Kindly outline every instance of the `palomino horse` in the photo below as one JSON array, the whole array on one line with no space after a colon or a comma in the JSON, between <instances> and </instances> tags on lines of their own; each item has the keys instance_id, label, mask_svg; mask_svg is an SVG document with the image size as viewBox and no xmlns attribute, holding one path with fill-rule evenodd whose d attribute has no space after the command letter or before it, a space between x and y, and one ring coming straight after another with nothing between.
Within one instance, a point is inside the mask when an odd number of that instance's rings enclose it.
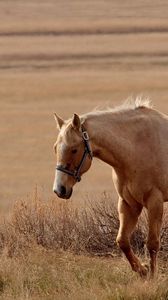
<instances>
[{"instance_id":1,"label":"palomino horse","mask_svg":"<svg viewBox=\"0 0 168 300\"><path fill-rule=\"evenodd\" d=\"M147 266L141 264L131 248L130 242L130 238L140 215L143 207L147 208L148 214L149 230L147 246L150 254L150 262L151 276L154 275L156 267L157 253L159 249L160 231L162 221L163 207L163 203L168 200L168 144L167 140L168 134L168 120L167 116L151 108L149 103L135 100L134 104L129 105L114 109L93 112L80 116L74 114L73 118L65 122L55 114L57 125L60 131L56 142L54 146L57 156L57 163L55 179L53 189L56 194L60 197L66 199L70 198L72 191L74 185L81 179L81 175L87 171L91 165L93 156L99 158L113 167L113 180L119 196L118 212L119 211L120 226L117 238L117 242L131 265L132 269L137 272L142 276L146 276L148 271Z\"/></svg>"}]
</instances>

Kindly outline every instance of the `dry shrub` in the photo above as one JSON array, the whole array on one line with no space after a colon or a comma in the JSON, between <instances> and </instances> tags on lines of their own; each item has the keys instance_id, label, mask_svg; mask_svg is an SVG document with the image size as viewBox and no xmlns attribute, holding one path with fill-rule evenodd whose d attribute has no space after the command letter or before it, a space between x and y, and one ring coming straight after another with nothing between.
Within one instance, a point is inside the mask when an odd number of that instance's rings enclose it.
<instances>
[{"instance_id":1,"label":"dry shrub","mask_svg":"<svg viewBox=\"0 0 168 300\"><path fill-rule=\"evenodd\" d=\"M85 225L89 230L90 235L87 243L86 248L89 253L93 253L97 254L106 255L110 254L112 252L118 252L118 248L116 244L116 238L119 226L119 221L116 206L112 200L111 196L104 192L102 196L101 195L101 200L92 201L88 198L87 222Z\"/></svg>"},{"instance_id":2,"label":"dry shrub","mask_svg":"<svg viewBox=\"0 0 168 300\"><path fill-rule=\"evenodd\" d=\"M33 243L39 244L47 249L60 249L72 251L77 254L84 252L92 254L106 255L112 252L118 251L115 241L119 223L116 208L108 195L104 193L101 201L99 202L87 200L87 205L85 209L75 209L71 201L53 200L47 202L40 199L37 194L32 198L16 202L15 206L9 219L2 224L0 232L0 242L1 249L6 250L10 256L22 254L29 248L31 248Z\"/></svg>"},{"instance_id":3,"label":"dry shrub","mask_svg":"<svg viewBox=\"0 0 168 300\"><path fill-rule=\"evenodd\" d=\"M33 243L40 245L47 249L57 249L68 250L78 254L82 252L97 255L114 255L121 253L118 248L115 242L119 226L118 214L115 204L111 199L111 195L104 193L99 200L94 200L87 199L87 204L85 209L75 209L71 201L53 200L47 202L42 200L36 195L30 199L20 201L16 203L9 219L1 222L0 229L0 248L11 256L25 253L28 249L32 247ZM147 219L144 213L132 237L131 242L135 251L139 254L144 254L147 232ZM168 213L165 213L163 225L161 233L162 249L162 256L167 255L168 245Z\"/></svg>"},{"instance_id":4,"label":"dry shrub","mask_svg":"<svg viewBox=\"0 0 168 300\"><path fill-rule=\"evenodd\" d=\"M165 259L167 260L168 256L168 209L166 206L164 210L164 211L162 227L161 232L161 243L160 256Z\"/></svg>"}]
</instances>

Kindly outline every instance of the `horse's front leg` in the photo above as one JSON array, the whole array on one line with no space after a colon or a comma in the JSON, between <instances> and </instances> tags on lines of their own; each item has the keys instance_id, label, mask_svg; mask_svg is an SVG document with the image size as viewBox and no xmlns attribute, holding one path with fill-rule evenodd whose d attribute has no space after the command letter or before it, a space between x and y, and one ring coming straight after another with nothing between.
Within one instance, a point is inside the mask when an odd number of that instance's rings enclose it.
<instances>
[{"instance_id":1,"label":"horse's front leg","mask_svg":"<svg viewBox=\"0 0 168 300\"><path fill-rule=\"evenodd\" d=\"M128 205L127 202L120 198L119 201L118 208L119 214L120 226L117 238L117 242L119 246L124 253L130 264L133 270L134 271L139 273L141 277L146 276L148 271L146 267L141 264L139 260L135 255L131 247L130 242L130 238L133 231L137 223L138 219L139 216L142 210L142 206L138 204L135 203L135 207L133 208Z\"/></svg>"}]
</instances>

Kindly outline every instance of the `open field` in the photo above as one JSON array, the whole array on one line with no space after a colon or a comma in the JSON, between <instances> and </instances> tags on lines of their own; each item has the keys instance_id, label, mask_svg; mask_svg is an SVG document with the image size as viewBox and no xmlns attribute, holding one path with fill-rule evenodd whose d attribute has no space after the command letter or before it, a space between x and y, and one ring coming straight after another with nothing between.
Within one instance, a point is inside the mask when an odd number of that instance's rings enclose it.
<instances>
[{"instance_id":1,"label":"open field","mask_svg":"<svg viewBox=\"0 0 168 300\"><path fill-rule=\"evenodd\" d=\"M90 300L94 299L109 300L123 299L126 300L134 299L139 300L158 300L167 299L168 294L167 279L167 265L160 265L162 271L157 279L153 281L142 281L134 274L130 270L124 259L111 259L94 258L83 256L76 256L69 253L48 251L47 252L40 248L35 248L25 257L10 259L2 256L0 260L1 265L0 278L0 287L1 299L7 300L12 299L19 299L17 300L30 299L35 300L42 299L49 300L53 299L66 300L70 299L81 300Z\"/></svg>"},{"instance_id":2,"label":"open field","mask_svg":"<svg viewBox=\"0 0 168 300\"><path fill-rule=\"evenodd\" d=\"M19 199L30 200L35 189L45 201L38 211L45 220L49 220L41 213L46 211L51 200L58 201L52 190L56 159L52 149L57 133L52 113L56 112L64 118L69 118L74 112L81 113L87 112L97 107L115 106L121 103L128 97L143 94L150 97L155 107L168 114L168 4L166 0L119 1L90 1L74 0L70 1L38 0L33 1L13 0L1 0L0 5L0 150L0 211L1 219L13 209L14 204ZM42 243L26 240L30 230L25 208L19 210L16 205L14 211L20 221L9 226L8 235L2 233L4 228L0 222L0 299L81 299L85 300L102 299L146 299L168 299L167 280L167 261L160 258L160 271L157 278L150 282L140 280L130 269L124 259L118 256L110 259L81 255L76 257L68 247L68 252L43 247ZM109 192L115 203L117 199L111 179L111 168L96 159L91 169L83 178L81 183L75 187L72 199L65 205L83 207L87 198L93 202L102 198L102 191ZM34 205L29 212L28 217L37 229L46 229L33 214ZM15 230L16 223L22 235ZM23 223L27 225L25 235ZM165 238L165 249L167 249L167 238ZM11 257L10 248L14 253ZM27 247L25 254L23 247ZM25 214L22 219L22 210Z\"/></svg>"},{"instance_id":3,"label":"open field","mask_svg":"<svg viewBox=\"0 0 168 300\"><path fill-rule=\"evenodd\" d=\"M93 1L69 1L19 1L1 1L0 6L0 107L1 111L0 126L0 164L1 168L0 177L1 186L0 193L0 206L2 211L7 210L14 201L26 194L31 193L36 185L46 197L55 197L52 193L52 187L55 165L55 158L52 151L52 147L57 135L53 118L53 111L68 119L74 112L81 113L89 111L98 106L117 105L130 95L145 94L151 98L156 108L168 113L167 105L168 75L168 40L167 1L143 1L139 2L125 1ZM103 190L113 190L110 168L97 161L74 191L73 199L80 199L84 196L86 189L90 193L99 193Z\"/></svg>"}]
</instances>

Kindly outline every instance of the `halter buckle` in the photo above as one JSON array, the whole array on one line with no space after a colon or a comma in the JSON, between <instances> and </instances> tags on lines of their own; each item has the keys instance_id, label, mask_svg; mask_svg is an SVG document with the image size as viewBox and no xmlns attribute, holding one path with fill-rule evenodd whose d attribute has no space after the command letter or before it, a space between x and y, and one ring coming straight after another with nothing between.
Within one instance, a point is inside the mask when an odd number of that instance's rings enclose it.
<instances>
[{"instance_id":1,"label":"halter buckle","mask_svg":"<svg viewBox=\"0 0 168 300\"><path fill-rule=\"evenodd\" d=\"M82 134L83 139L86 141L90 140L89 139L89 136L87 132L88 131L83 131Z\"/></svg>"}]
</instances>

